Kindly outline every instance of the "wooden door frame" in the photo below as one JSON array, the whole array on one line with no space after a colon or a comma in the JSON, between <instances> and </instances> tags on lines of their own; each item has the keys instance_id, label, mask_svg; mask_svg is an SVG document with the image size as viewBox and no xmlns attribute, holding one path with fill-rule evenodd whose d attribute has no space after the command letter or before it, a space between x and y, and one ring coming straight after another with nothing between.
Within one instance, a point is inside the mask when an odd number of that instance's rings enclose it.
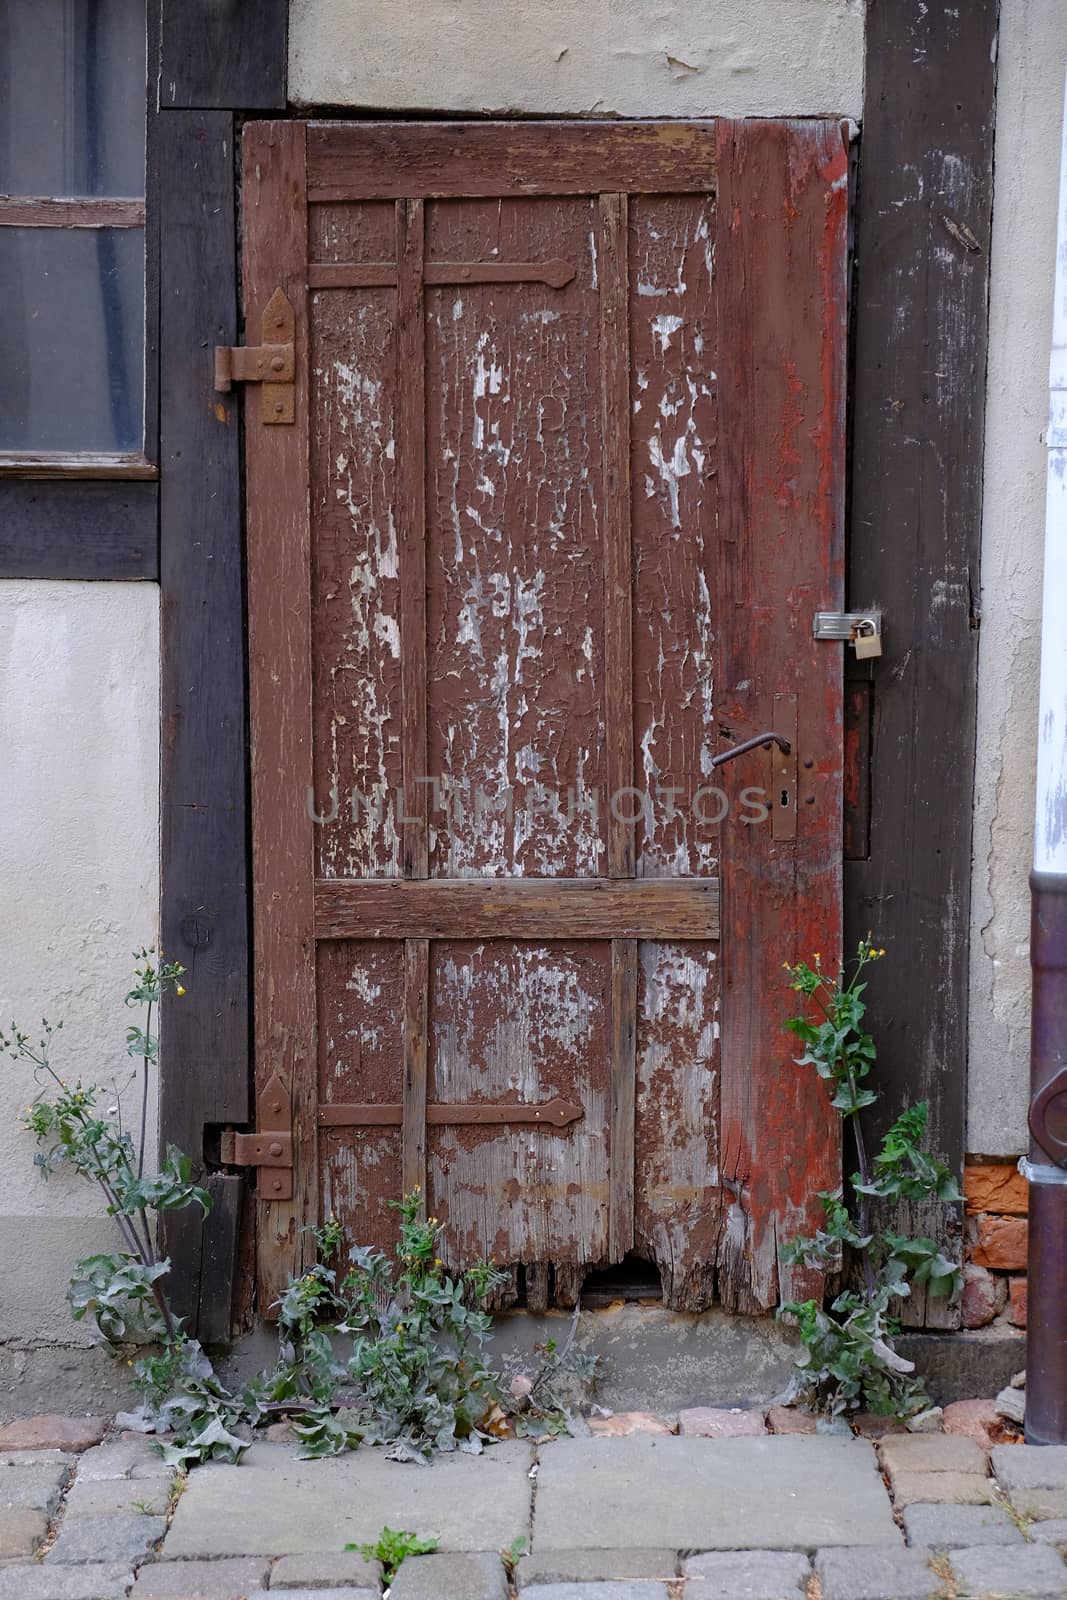
<instances>
[{"instance_id":1,"label":"wooden door frame","mask_svg":"<svg viewBox=\"0 0 1067 1600\"><path fill-rule=\"evenodd\" d=\"M845 862L846 938L876 926L895 954L871 1000L870 1021L881 1039L887 1115L921 1091L930 1099L939 1144L959 1171L963 1156L968 966L967 929L971 843L971 793L958 777L973 770L985 354L995 92L991 47L1000 0L978 0L964 22L917 0L868 0L865 135L859 146L854 222L858 244L852 350L862 352L852 384L848 603L882 602L887 614L886 657L855 685L856 858ZM162 932L167 955L188 965L195 981L164 1018L161 1132L212 1167L220 1123L249 1123L251 1067L247 732L241 487L236 406L212 391L211 348L238 338L235 141L243 114L284 111L288 5L280 0L228 10L221 49L217 7L207 0L164 0L159 80L167 100L153 119L159 189L161 448L158 523L163 607ZM211 1179L218 1207L204 1227L187 1212L172 1219L167 1239L175 1264L174 1298L200 1338L222 1340L248 1313L237 1270L244 1179L217 1170ZM57 569L45 556L62 520L61 509L17 483L4 483L13 516L1 520L0 576L146 577L87 541ZM899 191L901 163L911 162L934 187L943 164L955 159L967 176L964 222L979 248L961 246L935 206ZM959 275L931 245L966 250L962 338L949 345L937 312L946 292L960 293ZM934 362L958 375L971 402L948 410L923 406L922 375ZM922 601L947 567L964 578L949 626ZM905 290L911 313L900 328L883 311L887 294ZM915 452L892 417L921 418L924 449ZM942 929L924 908L953 895L953 929ZM938 835L919 836L914 819L936 815ZM896 780L903 754L911 753L909 794ZM944 773L953 773L957 807L943 805ZM890 373L901 375L900 393L885 393ZM927 982L931 969L946 975L936 991ZM922 904L907 892L921 878ZM918 676L901 670L919 657Z\"/></svg>"}]
</instances>

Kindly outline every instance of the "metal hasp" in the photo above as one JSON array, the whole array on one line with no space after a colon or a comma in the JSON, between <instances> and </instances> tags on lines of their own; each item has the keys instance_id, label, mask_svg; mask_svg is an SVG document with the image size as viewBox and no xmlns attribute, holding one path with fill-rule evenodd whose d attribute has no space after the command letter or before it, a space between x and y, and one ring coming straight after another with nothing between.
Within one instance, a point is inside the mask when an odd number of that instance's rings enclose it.
<instances>
[{"instance_id":1,"label":"metal hasp","mask_svg":"<svg viewBox=\"0 0 1067 1600\"><path fill-rule=\"evenodd\" d=\"M868 659L882 656L882 612L875 607L866 611L840 612L816 612L813 621L813 637L820 640L851 642L856 651L857 659Z\"/></svg>"},{"instance_id":2,"label":"metal hasp","mask_svg":"<svg viewBox=\"0 0 1067 1600\"><path fill-rule=\"evenodd\" d=\"M268 1081L257 1101L257 1131L250 1133L223 1130L220 1151L223 1164L262 1168L257 1185L258 1198L263 1201L291 1199L293 1194L293 1145L291 1103L288 1088L276 1073Z\"/></svg>"},{"instance_id":3,"label":"metal hasp","mask_svg":"<svg viewBox=\"0 0 1067 1600\"><path fill-rule=\"evenodd\" d=\"M1067 1445L1067 1053L1067 635L1061 623L1067 604L1067 127L1065 123L1060 173L1058 238L1051 361L1045 549L1033 871L1031 875L1031 955L1032 977L1030 1149L1024 1169L1029 1182L1027 1380L1024 1436L1029 1444Z\"/></svg>"},{"instance_id":4,"label":"metal hasp","mask_svg":"<svg viewBox=\"0 0 1067 1600\"><path fill-rule=\"evenodd\" d=\"M262 344L255 346L215 347L215 388L217 392L229 392L234 382L252 382L261 384L261 422L266 425L293 424L295 416L295 319L292 306L279 287L271 296L261 318Z\"/></svg>"}]
</instances>

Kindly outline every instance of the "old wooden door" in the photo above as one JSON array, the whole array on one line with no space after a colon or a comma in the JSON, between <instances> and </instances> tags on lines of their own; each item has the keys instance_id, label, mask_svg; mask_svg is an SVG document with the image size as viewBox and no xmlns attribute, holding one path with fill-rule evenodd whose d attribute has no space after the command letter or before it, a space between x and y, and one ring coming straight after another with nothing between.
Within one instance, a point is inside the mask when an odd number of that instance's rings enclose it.
<instances>
[{"instance_id":1,"label":"old wooden door","mask_svg":"<svg viewBox=\"0 0 1067 1600\"><path fill-rule=\"evenodd\" d=\"M246 404L259 1135L259 1288L264 1307L308 1255L303 1225L333 1211L365 1243L396 1237L388 1201L420 1183L457 1265L491 1253L535 1305L573 1302L586 1271L636 1253L657 1263L669 1304L765 1310L780 1297L779 1243L812 1220L814 1192L835 1183L839 1157L822 1087L792 1062L782 964L816 948L831 960L839 947L841 649L812 641L813 612L841 606L846 159L837 123L371 124L253 123L244 130L244 242L247 375L268 379ZM760 747L713 773L713 755L771 728L789 740L790 755Z\"/></svg>"}]
</instances>

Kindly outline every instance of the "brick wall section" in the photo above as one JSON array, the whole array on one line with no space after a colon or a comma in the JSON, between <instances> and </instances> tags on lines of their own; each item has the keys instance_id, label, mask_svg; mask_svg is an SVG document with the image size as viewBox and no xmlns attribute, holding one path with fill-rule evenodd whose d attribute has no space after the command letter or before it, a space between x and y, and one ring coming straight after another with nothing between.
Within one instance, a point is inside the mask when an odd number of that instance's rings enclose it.
<instances>
[{"instance_id":1,"label":"brick wall section","mask_svg":"<svg viewBox=\"0 0 1067 1600\"><path fill-rule=\"evenodd\" d=\"M964 1284L961 1305L962 1326L973 1329L1001 1319L1017 1327L1026 1327L1027 1294L1026 1290L1028 1185L1013 1163L967 1161L964 1174L965 1215Z\"/></svg>"}]
</instances>

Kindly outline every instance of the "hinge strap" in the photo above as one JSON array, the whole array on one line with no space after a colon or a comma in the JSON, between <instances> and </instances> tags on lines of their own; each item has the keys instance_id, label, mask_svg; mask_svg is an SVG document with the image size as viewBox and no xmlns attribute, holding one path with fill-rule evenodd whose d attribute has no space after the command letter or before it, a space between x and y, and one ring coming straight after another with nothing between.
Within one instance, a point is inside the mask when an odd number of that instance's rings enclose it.
<instances>
[{"instance_id":1,"label":"hinge strap","mask_svg":"<svg viewBox=\"0 0 1067 1600\"><path fill-rule=\"evenodd\" d=\"M252 1133L223 1130L220 1152L223 1164L264 1168L258 1180L257 1189L260 1200L280 1200L293 1198L293 1139L290 1094L284 1083L276 1073L267 1083L257 1100L257 1130Z\"/></svg>"},{"instance_id":2,"label":"hinge strap","mask_svg":"<svg viewBox=\"0 0 1067 1600\"><path fill-rule=\"evenodd\" d=\"M261 322L262 343L257 345L226 347L220 346L215 348L215 390L227 393L234 382L255 382L261 385L261 422L266 425L291 424L295 421L295 316L290 302L279 287L273 293L264 310Z\"/></svg>"}]
</instances>

